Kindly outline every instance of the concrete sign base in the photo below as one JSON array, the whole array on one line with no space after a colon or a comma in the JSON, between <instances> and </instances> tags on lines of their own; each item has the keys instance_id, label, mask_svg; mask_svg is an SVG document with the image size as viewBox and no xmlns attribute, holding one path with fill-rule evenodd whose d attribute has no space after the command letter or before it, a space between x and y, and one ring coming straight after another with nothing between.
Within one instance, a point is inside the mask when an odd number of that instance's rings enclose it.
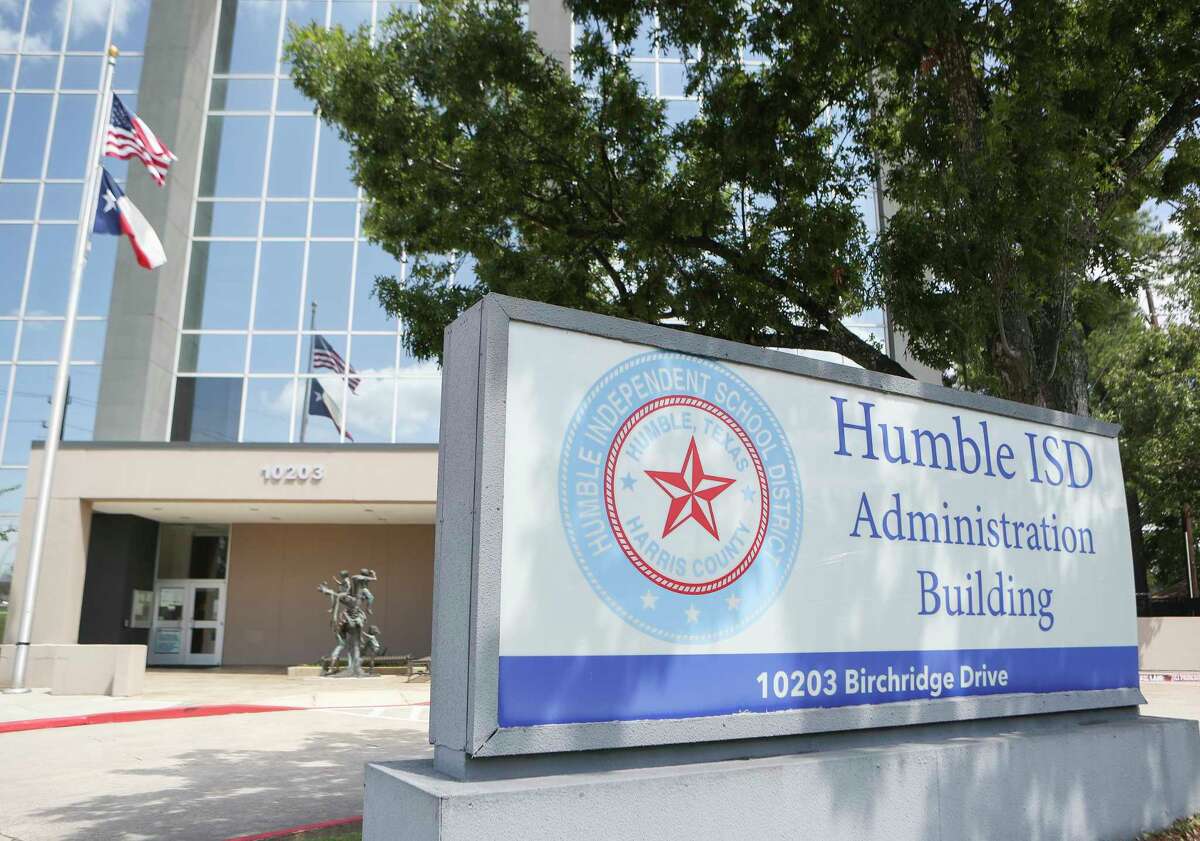
<instances>
[{"instance_id":1,"label":"concrete sign base","mask_svg":"<svg viewBox=\"0 0 1200 841\"><path fill-rule=\"evenodd\" d=\"M1137 716L1136 707L1101 711L987 720L825 735L787 755L688 764L686 750L658 749L639 761L636 751L620 751L635 766L612 771L612 752L596 752L591 771L582 767L577 754L569 772L463 783L435 771L431 761L372 764L366 770L364 841L477 841L483 839L602 841L647 841L812 838L834 841L958 839L1127 839L1200 811L1200 729L1195 721ZM554 768L555 758L547 755L545 768Z\"/></svg>"}]
</instances>

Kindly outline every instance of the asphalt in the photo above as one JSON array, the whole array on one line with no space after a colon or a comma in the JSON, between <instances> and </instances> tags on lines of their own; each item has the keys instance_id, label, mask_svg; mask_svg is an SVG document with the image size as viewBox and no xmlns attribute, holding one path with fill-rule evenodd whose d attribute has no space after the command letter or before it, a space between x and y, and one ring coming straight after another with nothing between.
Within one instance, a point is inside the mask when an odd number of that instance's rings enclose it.
<instances>
[{"instance_id":1,"label":"asphalt","mask_svg":"<svg viewBox=\"0 0 1200 841\"><path fill-rule=\"evenodd\" d=\"M370 761L428 757L432 753L427 741L428 683L406 683L398 677L367 681L289 680L278 675L180 672L151 672L146 695L138 699L69 698L0 695L0 721L135 709L151 710L198 704L253 704L306 707L300 710L118 723L0 733L0 841L108 841L112 839L190 841L213 841L361 814L362 765ZM1200 683L1143 683L1144 714L1200 719Z\"/></svg>"}]
</instances>

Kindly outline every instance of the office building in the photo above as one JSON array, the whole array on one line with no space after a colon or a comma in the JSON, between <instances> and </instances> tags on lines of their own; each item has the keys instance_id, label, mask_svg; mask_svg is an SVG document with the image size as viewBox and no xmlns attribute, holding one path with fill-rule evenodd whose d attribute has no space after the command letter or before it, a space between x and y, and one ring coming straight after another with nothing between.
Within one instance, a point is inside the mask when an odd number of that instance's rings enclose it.
<instances>
[{"instance_id":1,"label":"office building","mask_svg":"<svg viewBox=\"0 0 1200 841\"><path fill-rule=\"evenodd\" d=\"M86 272L33 639L45 643L145 643L151 665L290 664L312 661L332 645L317 584L342 569L376 569L376 620L392 653L429 654L437 438L441 382L436 366L405 355L400 327L370 295L376 275L404 276L405 265L363 238L363 196L347 174L348 149L291 84L279 55L288 22L368 27L408 3L386 0L12 0L0 4L0 253L7 271L0 281L0 488L0 525L12 529L0 565L0 580L11 575L11 618L19 608L40 453L61 333L88 141L107 43L120 47L114 90L178 155L162 189L136 164L107 159L106 165L161 236L169 262L155 273L139 269L126 242L114 237L95 237ZM636 68L676 118L694 113L697 104L684 95L680 60L644 46ZM529 24L549 52L568 62L573 26L562 6L552 0L529 4ZM353 378L309 367L314 345L321 339L357 371ZM313 380L342 408L343 427L306 411ZM884 314L874 310L853 321L856 330L884 336ZM875 197L863 196L863 215L875 225Z\"/></svg>"}]
</instances>

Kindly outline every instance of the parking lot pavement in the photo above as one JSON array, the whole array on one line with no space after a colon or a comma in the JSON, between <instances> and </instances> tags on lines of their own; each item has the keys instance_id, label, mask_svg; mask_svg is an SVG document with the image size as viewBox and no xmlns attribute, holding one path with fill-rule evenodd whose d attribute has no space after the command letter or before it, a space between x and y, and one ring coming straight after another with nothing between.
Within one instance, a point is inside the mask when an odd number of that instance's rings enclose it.
<instances>
[{"instance_id":1,"label":"parking lot pavement","mask_svg":"<svg viewBox=\"0 0 1200 841\"><path fill-rule=\"evenodd\" d=\"M310 707L288 711L94 725L0 734L0 837L22 841L109 841L113 839L189 841L211 841L361 814L362 765L372 761L430 757L427 739L428 684L390 687L360 683L345 687L299 686L282 678L248 680L209 673L215 680L189 688L196 675L170 675L153 681L156 703L179 704L185 695L198 703L241 703ZM1200 719L1200 683L1144 683L1145 714ZM283 704L306 699L335 702L331 704ZM241 685L246 692L230 697L227 690Z\"/></svg>"}]
</instances>

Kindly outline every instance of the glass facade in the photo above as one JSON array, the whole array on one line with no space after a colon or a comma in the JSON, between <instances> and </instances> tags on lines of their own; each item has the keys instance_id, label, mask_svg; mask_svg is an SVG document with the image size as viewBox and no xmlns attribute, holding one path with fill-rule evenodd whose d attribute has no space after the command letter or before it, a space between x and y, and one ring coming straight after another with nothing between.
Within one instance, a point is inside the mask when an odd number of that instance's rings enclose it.
<instances>
[{"instance_id":1,"label":"glass facade","mask_svg":"<svg viewBox=\"0 0 1200 841\"><path fill-rule=\"evenodd\" d=\"M86 152L99 93L106 44L115 43L123 50L113 85L128 105L135 110L150 0L8 0L0 3L0 263L3 273L0 277L0 530L13 528L20 509L31 442L45 437L52 386L62 333L74 238L81 205ZM118 246L117 237L97 237L93 245L85 277L74 349L64 439L92 438L109 299ZM11 566L15 541L0 544L0 579ZM110 159L107 167L123 183L128 168L125 162Z\"/></svg>"},{"instance_id":2,"label":"glass facade","mask_svg":"<svg viewBox=\"0 0 1200 841\"><path fill-rule=\"evenodd\" d=\"M205 123L204 149L189 258L171 435L174 440L277 442L436 442L441 378L433 363L419 363L404 354L397 322L387 317L372 295L375 276L403 276L406 266L361 237L362 196L350 179L348 147L313 115L312 105L292 87L281 54L288 22L367 27L408 3L365 0L226 0L222 7ZM353 378L312 366L313 345L318 335L356 371ZM306 413L311 381L316 381L344 419L345 435L330 418Z\"/></svg>"},{"instance_id":3,"label":"glass facade","mask_svg":"<svg viewBox=\"0 0 1200 841\"><path fill-rule=\"evenodd\" d=\"M200 171L194 184L168 177L168 188L192 196L169 437L174 440L233 442L435 442L441 385L437 367L405 356L400 325L386 316L371 294L377 275L404 277L406 266L362 238L363 196L350 179L348 148L291 85L281 53L288 23L373 27L394 10L416 8L404 0L222 0L200 130ZM135 112L153 0L0 0L0 319L0 530L16 527L32 441L44 438L66 300L72 248L81 206L85 159L107 44L120 46L114 88ZM87 267L74 350L64 438L83 440L93 438L110 295L121 238L95 237ZM696 115L699 100L687 96L682 58L660 53L642 36L635 51L634 69L676 121ZM356 371L352 378L312 364L317 336ZM344 425L306 411L311 386L319 385ZM850 321L855 331L883 336L883 313L872 310ZM0 581L11 566L15 541L0 543ZM871 230L876 227L874 195L863 195L861 210ZM106 158L105 166L123 184L129 163Z\"/></svg>"}]
</instances>

